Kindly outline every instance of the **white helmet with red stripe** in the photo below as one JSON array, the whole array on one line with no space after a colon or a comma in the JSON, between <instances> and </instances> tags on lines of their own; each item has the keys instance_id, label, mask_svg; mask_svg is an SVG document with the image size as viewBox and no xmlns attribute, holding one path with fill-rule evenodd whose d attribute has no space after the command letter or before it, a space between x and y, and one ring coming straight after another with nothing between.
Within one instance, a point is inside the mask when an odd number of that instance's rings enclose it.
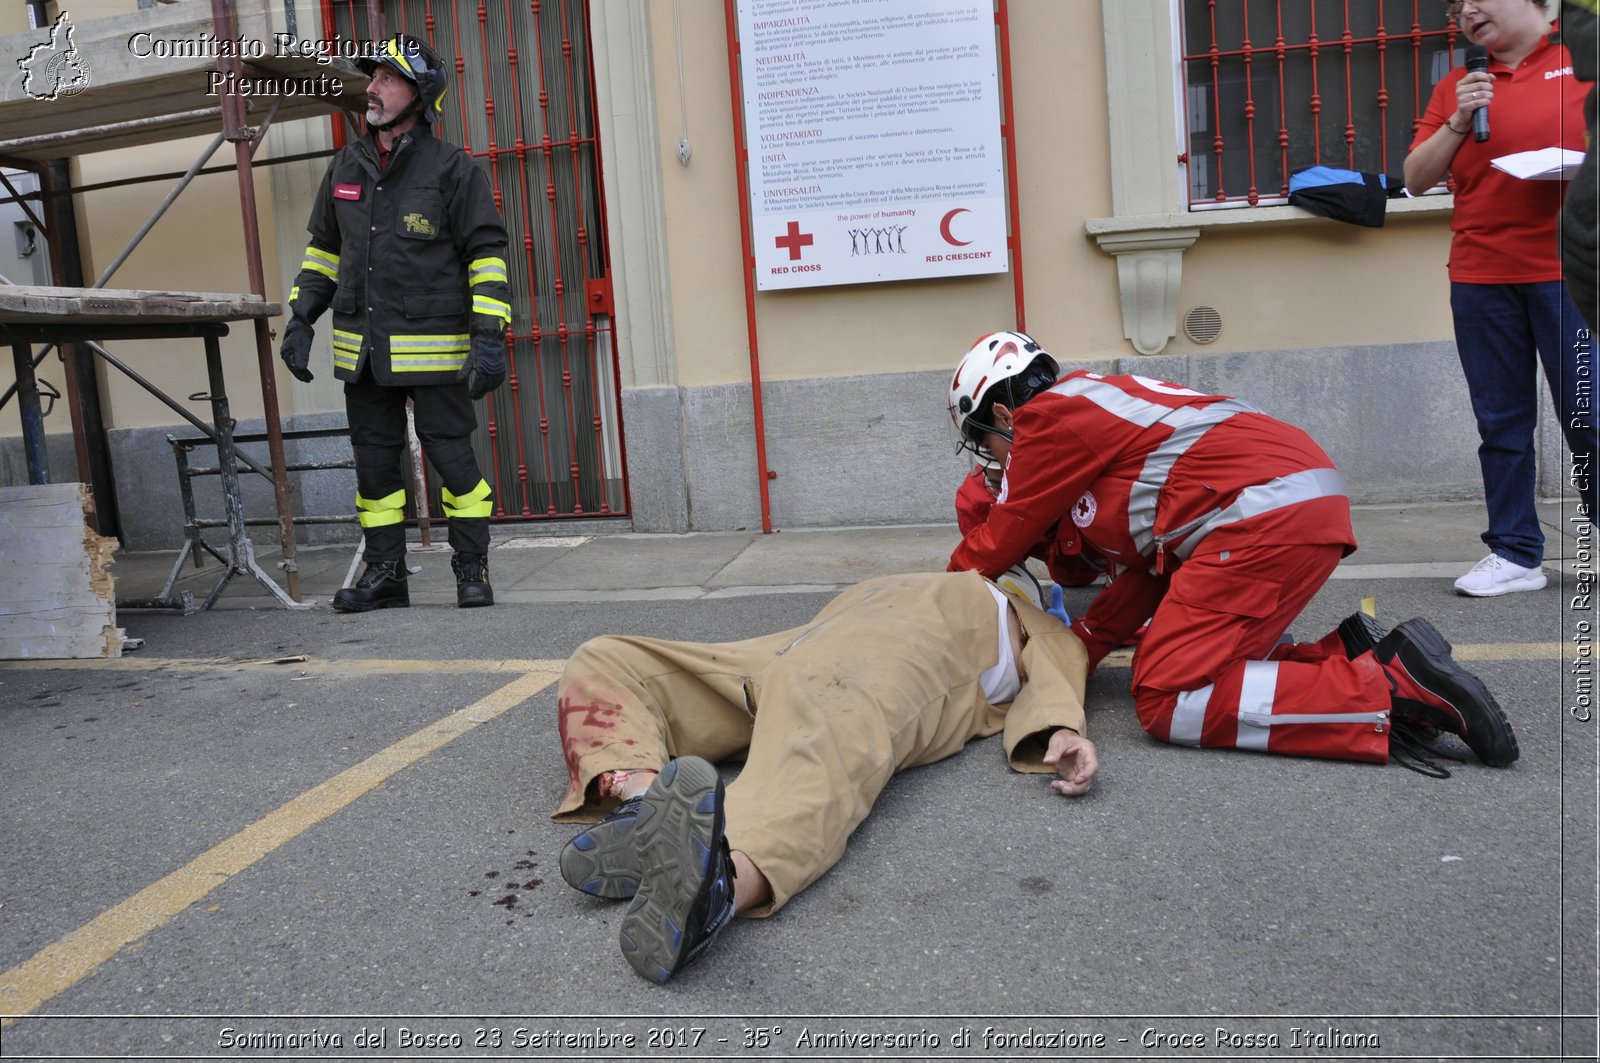
<instances>
[{"instance_id":1,"label":"white helmet with red stripe","mask_svg":"<svg viewBox=\"0 0 1600 1063\"><path fill-rule=\"evenodd\" d=\"M1014 409L1040 390L1054 383L1060 372L1057 361L1030 336L1022 332L1007 331L987 334L969 349L958 364L951 383L948 409L959 439L958 449L970 449L986 464L993 460L982 446L983 435L992 432L1009 438L1009 434L993 423L990 414L994 401L1000 401Z\"/></svg>"}]
</instances>

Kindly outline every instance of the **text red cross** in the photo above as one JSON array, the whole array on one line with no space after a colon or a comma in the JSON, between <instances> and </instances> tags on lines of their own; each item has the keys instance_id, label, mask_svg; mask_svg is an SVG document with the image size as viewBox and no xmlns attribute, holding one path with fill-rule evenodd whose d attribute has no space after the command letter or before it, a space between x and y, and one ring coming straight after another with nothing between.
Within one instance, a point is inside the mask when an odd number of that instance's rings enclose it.
<instances>
[{"instance_id":1,"label":"text red cross","mask_svg":"<svg viewBox=\"0 0 1600 1063\"><path fill-rule=\"evenodd\" d=\"M813 234L807 233L801 234L798 222L790 221L787 225L786 235L775 238L775 247L788 250L790 262L802 258L801 248L814 242Z\"/></svg>"}]
</instances>

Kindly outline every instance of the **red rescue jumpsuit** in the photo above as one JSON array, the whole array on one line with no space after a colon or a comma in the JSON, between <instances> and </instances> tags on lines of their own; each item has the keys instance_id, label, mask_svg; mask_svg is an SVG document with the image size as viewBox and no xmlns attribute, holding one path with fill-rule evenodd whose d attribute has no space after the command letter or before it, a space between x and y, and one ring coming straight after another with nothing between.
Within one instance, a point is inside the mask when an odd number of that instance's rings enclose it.
<instances>
[{"instance_id":1,"label":"red rescue jumpsuit","mask_svg":"<svg viewBox=\"0 0 1600 1063\"><path fill-rule=\"evenodd\" d=\"M1094 665L1151 618L1133 665L1131 689L1144 730L1164 741L1192 746L1247 748L1285 754L1381 762L1388 758L1389 682L1371 655L1347 661L1336 633L1310 644L1276 646L1277 640L1355 544L1342 479L1325 452L1300 429L1270 418L1245 402L1139 376L1107 376L1078 370L1014 410L1013 441L1001 490L984 524L969 531L950 559L950 570L974 569L992 578L1019 561L1058 523L1053 546L1067 552L1090 550L1108 559L1116 577L1074 625Z\"/></svg>"},{"instance_id":2,"label":"red rescue jumpsuit","mask_svg":"<svg viewBox=\"0 0 1600 1063\"><path fill-rule=\"evenodd\" d=\"M1052 582L1065 586L1090 586L1107 573L1107 562L1090 548L1076 542L1071 549L1065 549L1055 540L1060 532L1059 525L1049 529L1044 540L1035 544L1028 555L1045 563ZM971 474L964 478L957 492L955 501L958 528L963 536L985 523L996 498L983 468L975 468ZM1074 534L1067 534L1066 538L1070 543L1076 538Z\"/></svg>"}]
</instances>

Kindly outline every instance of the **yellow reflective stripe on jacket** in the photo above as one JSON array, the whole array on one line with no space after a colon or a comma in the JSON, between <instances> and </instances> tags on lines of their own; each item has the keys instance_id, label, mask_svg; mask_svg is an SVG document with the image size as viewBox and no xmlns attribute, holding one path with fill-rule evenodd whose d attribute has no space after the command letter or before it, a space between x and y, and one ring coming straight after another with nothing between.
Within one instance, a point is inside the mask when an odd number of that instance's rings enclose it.
<instances>
[{"instance_id":1,"label":"yellow reflective stripe on jacket","mask_svg":"<svg viewBox=\"0 0 1600 1063\"><path fill-rule=\"evenodd\" d=\"M445 514L450 518L486 518L492 514L491 489L486 480L480 479L479 484L464 496L456 496L446 488L441 487L441 497Z\"/></svg>"},{"instance_id":2,"label":"yellow reflective stripe on jacket","mask_svg":"<svg viewBox=\"0 0 1600 1063\"><path fill-rule=\"evenodd\" d=\"M448 352L467 351L470 346L470 336L466 334L434 334L432 335L394 335L390 337L390 348L392 353L439 352Z\"/></svg>"},{"instance_id":3,"label":"yellow reflective stripe on jacket","mask_svg":"<svg viewBox=\"0 0 1600 1063\"><path fill-rule=\"evenodd\" d=\"M308 246L301 266L301 270L310 270L324 275L337 282L339 278L339 256L312 246Z\"/></svg>"},{"instance_id":4,"label":"yellow reflective stripe on jacket","mask_svg":"<svg viewBox=\"0 0 1600 1063\"><path fill-rule=\"evenodd\" d=\"M470 348L470 336L466 334L446 334L442 335L396 335L390 337L390 367L393 372L430 372L458 370L464 365Z\"/></svg>"},{"instance_id":5,"label":"yellow reflective stripe on jacket","mask_svg":"<svg viewBox=\"0 0 1600 1063\"><path fill-rule=\"evenodd\" d=\"M508 326L511 322L511 308L509 303L486 295L474 294L473 299L473 312L502 319Z\"/></svg>"},{"instance_id":6,"label":"yellow reflective stripe on jacket","mask_svg":"<svg viewBox=\"0 0 1600 1063\"><path fill-rule=\"evenodd\" d=\"M469 264L469 274L468 281L470 287L481 283L496 281L508 283L507 265L504 259L496 257L487 257L473 260Z\"/></svg>"},{"instance_id":7,"label":"yellow reflective stripe on jacket","mask_svg":"<svg viewBox=\"0 0 1600 1063\"><path fill-rule=\"evenodd\" d=\"M335 367L354 370L358 364L363 340L362 334L338 329L333 329L333 350Z\"/></svg>"},{"instance_id":8,"label":"yellow reflective stripe on jacket","mask_svg":"<svg viewBox=\"0 0 1600 1063\"><path fill-rule=\"evenodd\" d=\"M466 351L454 354L446 353L422 354L392 354L390 360L390 370L395 373L411 373L453 371L459 371L466 361Z\"/></svg>"},{"instance_id":9,"label":"yellow reflective stripe on jacket","mask_svg":"<svg viewBox=\"0 0 1600 1063\"><path fill-rule=\"evenodd\" d=\"M298 297L300 290L298 284L297 284L292 287L289 298L289 302L292 304Z\"/></svg>"},{"instance_id":10,"label":"yellow reflective stripe on jacket","mask_svg":"<svg viewBox=\"0 0 1600 1063\"><path fill-rule=\"evenodd\" d=\"M363 528L385 526L399 523L404 520L405 491L403 488L377 500L370 500L357 493L356 500L359 522Z\"/></svg>"}]
</instances>

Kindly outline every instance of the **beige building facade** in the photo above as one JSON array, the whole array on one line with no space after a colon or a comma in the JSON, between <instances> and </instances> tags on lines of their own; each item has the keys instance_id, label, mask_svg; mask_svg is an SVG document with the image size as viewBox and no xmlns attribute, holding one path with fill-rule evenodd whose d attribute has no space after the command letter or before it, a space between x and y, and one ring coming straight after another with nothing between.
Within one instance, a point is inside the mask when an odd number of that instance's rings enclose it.
<instances>
[{"instance_id":1,"label":"beige building facade","mask_svg":"<svg viewBox=\"0 0 1600 1063\"><path fill-rule=\"evenodd\" d=\"M1391 201L1385 228L1357 228L1284 205L1190 211L1181 167L1180 0L1006 0L1018 219L1011 273L754 293L747 315L725 9L720 0L592 0L590 22L631 527L645 532L951 521L960 460L945 409L949 372L970 343L986 331L1016 327L1019 303L1026 328L1067 366L1150 375L1241 396L1311 430L1345 471L1355 499L1370 502L1481 497L1473 424L1451 337L1447 277L1449 195ZM244 291L247 287L235 177L201 177L112 279L115 287ZM117 374L101 372L126 547L170 546L181 534L165 437L176 418ZM282 299L302 256L305 222L324 159L257 168L268 298ZM110 261L170 188L170 180L102 189L76 197L85 272L92 277ZM204 138L78 157L75 183L184 170L205 146ZM277 380L286 427L340 422L343 402L320 334L317 380L302 385L279 368ZM197 351L150 343L121 345L129 359L170 394L186 396L205 387ZM235 414L246 423L262 415L250 331L236 329L225 345ZM330 144L328 120L302 120L271 129L262 156L313 152ZM303 510L349 511L353 480L325 472L296 486ZM1541 426L1542 489L1559 493L1566 459L1552 424ZM750 337L757 343L767 477L763 513ZM133 11L134 0L78 0L68 8L77 22ZM15 406L0 413L4 475L16 482ZM0 35L25 32L26 14L11 5L0 12ZM46 421L53 435L70 432L64 403ZM1192 339L1183 323L1197 307L1206 326ZM298 3L299 26L315 25L316 4Z\"/></svg>"}]
</instances>

